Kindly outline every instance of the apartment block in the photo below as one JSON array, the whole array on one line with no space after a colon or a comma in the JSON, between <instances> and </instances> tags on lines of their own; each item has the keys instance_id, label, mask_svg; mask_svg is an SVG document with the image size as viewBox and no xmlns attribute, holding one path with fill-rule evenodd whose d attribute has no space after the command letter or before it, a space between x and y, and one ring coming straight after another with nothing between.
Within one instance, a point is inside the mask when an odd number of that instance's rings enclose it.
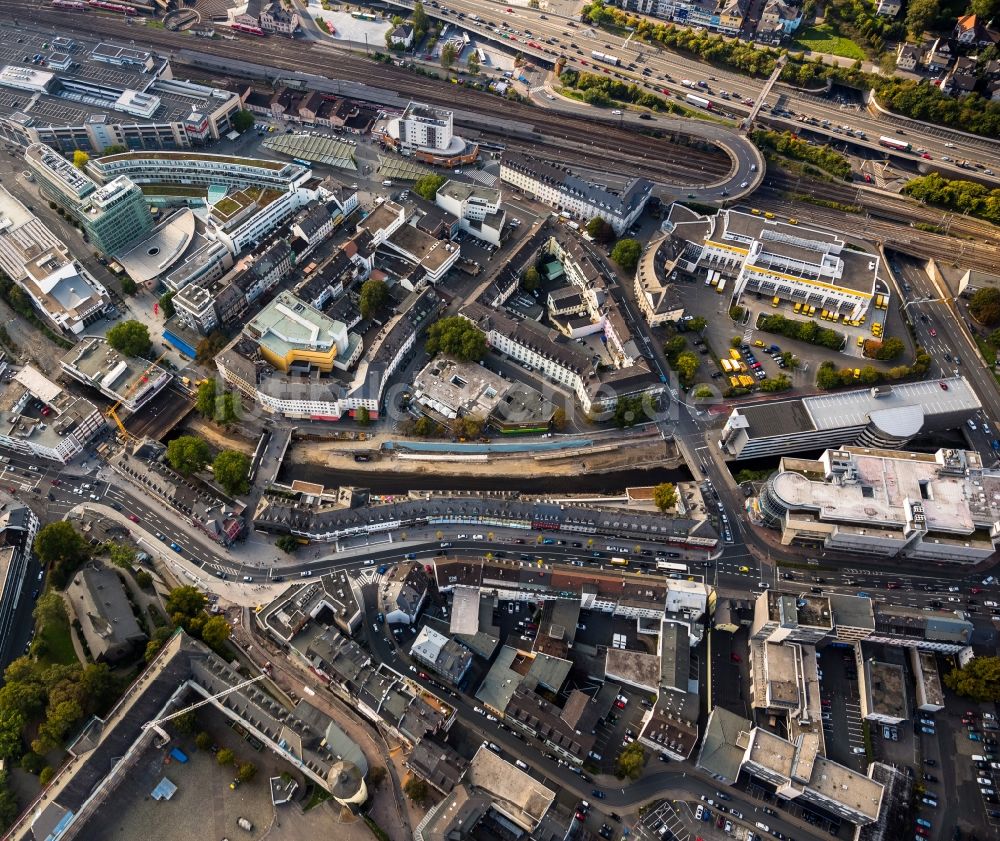
<instances>
[{"instance_id":1,"label":"apartment block","mask_svg":"<svg viewBox=\"0 0 1000 841\"><path fill-rule=\"evenodd\" d=\"M499 190L465 182L458 182L450 180L440 187L435 197L436 205L457 218L461 229L484 241L498 246L505 221L506 214L501 208L501 194Z\"/></svg>"}]
</instances>

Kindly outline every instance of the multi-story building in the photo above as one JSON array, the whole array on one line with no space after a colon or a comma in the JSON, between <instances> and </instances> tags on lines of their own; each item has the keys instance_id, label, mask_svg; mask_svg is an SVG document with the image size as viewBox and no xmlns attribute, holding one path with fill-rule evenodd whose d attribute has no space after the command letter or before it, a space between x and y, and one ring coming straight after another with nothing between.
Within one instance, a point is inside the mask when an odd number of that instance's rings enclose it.
<instances>
[{"instance_id":1,"label":"multi-story building","mask_svg":"<svg viewBox=\"0 0 1000 841\"><path fill-rule=\"evenodd\" d=\"M500 207L501 195L499 190L470 183L449 180L443 184L436 194L435 201L438 206L458 218L460 228L485 241L499 245L506 214Z\"/></svg>"},{"instance_id":2,"label":"multi-story building","mask_svg":"<svg viewBox=\"0 0 1000 841\"><path fill-rule=\"evenodd\" d=\"M390 122L389 135L398 141L400 146L409 149L424 149L436 152L446 152L452 149L456 140L453 130L453 115L450 111L410 101L400 118ZM458 142L465 144L459 137Z\"/></svg>"},{"instance_id":3,"label":"multi-story building","mask_svg":"<svg viewBox=\"0 0 1000 841\"><path fill-rule=\"evenodd\" d=\"M0 86L28 92L32 102L21 107L19 101L7 100L0 107L0 133L22 146L42 143L69 155L77 149L96 154L113 145L135 149L188 149L221 138L232 129L233 119L242 107L238 93L172 78L169 62L152 54L130 48L101 43L86 58L92 60L71 61L82 53L63 53L64 61L48 62L46 69L10 66L0 71ZM115 66L113 79L101 63Z\"/></svg>"},{"instance_id":4,"label":"multi-story building","mask_svg":"<svg viewBox=\"0 0 1000 841\"><path fill-rule=\"evenodd\" d=\"M910 718L906 687L905 670L900 664L880 662L868 657L863 662L862 668L858 670L859 678L859 694L862 718L881 724L898 725Z\"/></svg>"},{"instance_id":5,"label":"multi-story building","mask_svg":"<svg viewBox=\"0 0 1000 841\"><path fill-rule=\"evenodd\" d=\"M206 224L206 236L210 239L223 243L233 256L261 242L279 225L299 209L318 197L316 191L306 188L299 188L285 191L257 187L244 189L226 196L212 206Z\"/></svg>"},{"instance_id":6,"label":"multi-story building","mask_svg":"<svg viewBox=\"0 0 1000 841\"><path fill-rule=\"evenodd\" d=\"M85 203L76 214L92 244L105 253L115 255L124 251L153 228L153 218L141 188L127 177L120 176L107 183L89 195Z\"/></svg>"},{"instance_id":7,"label":"multi-story building","mask_svg":"<svg viewBox=\"0 0 1000 841\"><path fill-rule=\"evenodd\" d=\"M784 0L765 0L756 29L755 38L760 41L775 44L780 43L790 37L798 28L802 20L801 5L794 5Z\"/></svg>"},{"instance_id":8,"label":"multi-story building","mask_svg":"<svg viewBox=\"0 0 1000 841\"><path fill-rule=\"evenodd\" d=\"M0 516L0 664L4 668L24 652L12 649L13 635L20 633L20 627L15 627L14 621L22 598L27 598L26 576L30 562L33 542L40 525L38 518L28 506L10 505Z\"/></svg>"},{"instance_id":9,"label":"multi-story building","mask_svg":"<svg viewBox=\"0 0 1000 841\"><path fill-rule=\"evenodd\" d=\"M1000 470L984 468L978 452L942 449L933 454L848 447L826 451L817 459L782 458L778 472L769 478L759 497L759 511L765 525L781 529L783 545L796 543L821 544L827 549L890 557L907 557L940 562L977 563L993 555L1000 541Z\"/></svg>"},{"instance_id":10,"label":"multi-story building","mask_svg":"<svg viewBox=\"0 0 1000 841\"><path fill-rule=\"evenodd\" d=\"M777 401L733 410L720 434L719 447L724 453L737 459L809 451L835 446L868 446L889 449L900 449L917 434L957 428L981 409L980 401L964 377L950 378L876 387L832 394Z\"/></svg>"},{"instance_id":11,"label":"multi-story building","mask_svg":"<svg viewBox=\"0 0 1000 841\"><path fill-rule=\"evenodd\" d=\"M427 626L420 629L410 648L410 656L439 674L452 685L460 685L472 664L473 653L459 643Z\"/></svg>"},{"instance_id":12,"label":"multi-story building","mask_svg":"<svg viewBox=\"0 0 1000 841\"><path fill-rule=\"evenodd\" d=\"M169 382L172 376L169 372L148 360L125 357L109 345L105 339L98 337L87 337L66 354L61 361L62 371L77 380L99 391L113 401L120 402L119 411L130 412L138 411L158 394Z\"/></svg>"},{"instance_id":13,"label":"multi-story building","mask_svg":"<svg viewBox=\"0 0 1000 841\"><path fill-rule=\"evenodd\" d=\"M835 232L817 230L735 210L721 210L713 216L702 216L681 205L673 204L667 226L672 235L686 240L677 266L692 273L699 268L718 270L733 279L732 300L737 300L745 292L780 298L793 303L815 306L849 322L865 318L877 294L889 296L888 282L881 275L881 257L847 248L844 238Z\"/></svg>"},{"instance_id":14,"label":"multi-story building","mask_svg":"<svg viewBox=\"0 0 1000 841\"><path fill-rule=\"evenodd\" d=\"M238 190L257 187L286 193L305 184L311 178L311 170L293 161L282 162L264 159L181 151L131 151L101 157L90 161L87 166L89 172L102 181L109 181L124 175L139 184L165 184L206 187L223 186Z\"/></svg>"},{"instance_id":15,"label":"multi-story building","mask_svg":"<svg viewBox=\"0 0 1000 841\"><path fill-rule=\"evenodd\" d=\"M96 661L115 663L131 657L148 638L138 623L124 585L116 570L88 566L75 574L66 590L66 596L86 642L91 657Z\"/></svg>"},{"instance_id":16,"label":"multi-story building","mask_svg":"<svg viewBox=\"0 0 1000 841\"><path fill-rule=\"evenodd\" d=\"M884 788L881 784L857 772L836 763L822 755L820 740L811 734L800 735L794 742L757 727L750 732L741 770L775 787L779 798L815 805L856 825L865 825L878 819L881 806Z\"/></svg>"},{"instance_id":17,"label":"multi-story building","mask_svg":"<svg viewBox=\"0 0 1000 841\"><path fill-rule=\"evenodd\" d=\"M8 410L0 413L0 442L6 448L31 457L67 463L83 452L86 446L106 430L106 418L95 406L85 399L64 391L28 364L14 376L14 384L7 388L13 390L19 387L23 390Z\"/></svg>"},{"instance_id":18,"label":"multi-story building","mask_svg":"<svg viewBox=\"0 0 1000 841\"><path fill-rule=\"evenodd\" d=\"M79 335L87 325L102 318L111 302L106 288L69 254L68 249L20 202L0 186L0 267L26 294L39 312L57 331Z\"/></svg>"},{"instance_id":19,"label":"multi-story building","mask_svg":"<svg viewBox=\"0 0 1000 841\"><path fill-rule=\"evenodd\" d=\"M300 27L300 20L298 14L293 10L286 10L281 3L273 0L263 5L258 19L261 27L266 32L291 36Z\"/></svg>"},{"instance_id":20,"label":"multi-story building","mask_svg":"<svg viewBox=\"0 0 1000 841\"><path fill-rule=\"evenodd\" d=\"M567 215L582 221L587 221L594 217L602 217L620 235L632 225L642 212L651 193L654 184L643 178L634 179L620 195L605 187L591 184L565 168L535 158L507 153L501 163L501 181Z\"/></svg>"}]
</instances>

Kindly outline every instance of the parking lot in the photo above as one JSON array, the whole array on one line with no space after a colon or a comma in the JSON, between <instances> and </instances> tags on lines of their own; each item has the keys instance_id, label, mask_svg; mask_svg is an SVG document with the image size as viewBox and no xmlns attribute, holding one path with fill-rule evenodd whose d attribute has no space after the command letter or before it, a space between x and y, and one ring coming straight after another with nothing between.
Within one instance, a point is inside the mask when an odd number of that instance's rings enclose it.
<instances>
[{"instance_id":1,"label":"parking lot","mask_svg":"<svg viewBox=\"0 0 1000 841\"><path fill-rule=\"evenodd\" d=\"M830 758L852 769L863 772L868 765L864 750L865 745L857 677L857 669L852 649L829 645L821 651L818 665L823 674L821 681L821 702L823 713L823 723L827 754Z\"/></svg>"}]
</instances>

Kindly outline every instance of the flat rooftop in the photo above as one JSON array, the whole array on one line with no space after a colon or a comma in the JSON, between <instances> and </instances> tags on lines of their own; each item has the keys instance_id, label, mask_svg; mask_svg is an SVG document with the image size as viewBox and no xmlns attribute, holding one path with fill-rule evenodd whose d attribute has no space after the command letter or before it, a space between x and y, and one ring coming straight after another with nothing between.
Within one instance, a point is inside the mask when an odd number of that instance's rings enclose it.
<instances>
[{"instance_id":1,"label":"flat rooftop","mask_svg":"<svg viewBox=\"0 0 1000 841\"><path fill-rule=\"evenodd\" d=\"M898 665L871 660L866 663L868 674L868 689L871 700L871 712L905 720L909 716L906 694L904 669Z\"/></svg>"},{"instance_id":2,"label":"flat rooftop","mask_svg":"<svg viewBox=\"0 0 1000 841\"><path fill-rule=\"evenodd\" d=\"M500 190L473 183L449 180L438 189L438 195L444 195L454 200L462 202L474 199L487 204L498 204L501 196Z\"/></svg>"},{"instance_id":3,"label":"flat rooftop","mask_svg":"<svg viewBox=\"0 0 1000 841\"><path fill-rule=\"evenodd\" d=\"M266 159L221 155L188 151L177 151L161 150L157 151L141 150L104 156L98 159L99 163L115 163L125 161L139 163L143 161L177 162L184 163L199 162L227 164L252 169L256 168L278 171L289 166L289 162L275 161Z\"/></svg>"},{"instance_id":4,"label":"flat rooftop","mask_svg":"<svg viewBox=\"0 0 1000 841\"><path fill-rule=\"evenodd\" d=\"M605 671L608 676L637 687L645 688L654 693L658 691L661 669L661 661L658 655L637 651L609 648L606 651Z\"/></svg>"},{"instance_id":5,"label":"flat rooftop","mask_svg":"<svg viewBox=\"0 0 1000 841\"><path fill-rule=\"evenodd\" d=\"M113 348L103 339L89 336L79 343L63 357L62 364L75 370L92 382L95 387L112 391L119 396L135 398L144 391L143 384L153 383L166 374L164 370L144 359L126 357Z\"/></svg>"},{"instance_id":6,"label":"flat rooftop","mask_svg":"<svg viewBox=\"0 0 1000 841\"><path fill-rule=\"evenodd\" d=\"M933 454L867 450L848 447L833 451L828 450L815 462L794 461L799 466L815 465L816 471L783 471L771 479L772 491L791 507L814 511L820 520L854 523L867 527L902 527L912 522L922 523L928 531L949 534L968 534L978 527L989 527L1000 518L1000 494L991 491L1000 490L1000 471L976 468L980 461L976 453L942 449Z\"/></svg>"},{"instance_id":7,"label":"flat rooftop","mask_svg":"<svg viewBox=\"0 0 1000 841\"><path fill-rule=\"evenodd\" d=\"M346 326L327 317L323 313L287 292L282 292L244 327L245 334L252 337L282 357L289 350L301 348L329 348L337 344L338 337L346 332Z\"/></svg>"},{"instance_id":8,"label":"flat rooftop","mask_svg":"<svg viewBox=\"0 0 1000 841\"><path fill-rule=\"evenodd\" d=\"M879 783L866 776L819 755L815 760L812 774L808 784L809 788L864 815L868 821L874 821L878 819L884 787Z\"/></svg>"},{"instance_id":9,"label":"flat rooftop","mask_svg":"<svg viewBox=\"0 0 1000 841\"><path fill-rule=\"evenodd\" d=\"M774 590L766 590L769 619L785 626L796 625L829 629L833 628L829 599L825 596L806 593L793 594Z\"/></svg>"}]
</instances>

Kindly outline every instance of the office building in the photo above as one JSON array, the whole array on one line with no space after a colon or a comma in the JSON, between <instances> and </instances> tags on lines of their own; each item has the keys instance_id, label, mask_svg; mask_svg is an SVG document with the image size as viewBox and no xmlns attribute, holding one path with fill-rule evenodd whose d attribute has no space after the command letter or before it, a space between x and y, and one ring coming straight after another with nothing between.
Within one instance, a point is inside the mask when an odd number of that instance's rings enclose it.
<instances>
[{"instance_id":1,"label":"office building","mask_svg":"<svg viewBox=\"0 0 1000 841\"><path fill-rule=\"evenodd\" d=\"M292 161L281 161L188 151L145 151L138 150L105 156L89 161L87 170L104 183L125 175L137 184L173 184L189 186L226 186L236 191L250 188L260 188L285 192L303 185L311 176L311 169Z\"/></svg>"},{"instance_id":2,"label":"office building","mask_svg":"<svg viewBox=\"0 0 1000 841\"><path fill-rule=\"evenodd\" d=\"M858 671L859 677L859 694L862 718L879 724L898 725L909 719L910 715L907 697L905 670L900 664L881 662L867 657Z\"/></svg>"},{"instance_id":3,"label":"office building","mask_svg":"<svg viewBox=\"0 0 1000 841\"><path fill-rule=\"evenodd\" d=\"M719 448L735 460L816 450L826 447L868 446L886 449L899 449L918 434L958 428L982 408L980 401L967 381L959 376L887 386L881 386L795 399L779 400L733 410L719 436Z\"/></svg>"},{"instance_id":4,"label":"office building","mask_svg":"<svg viewBox=\"0 0 1000 841\"><path fill-rule=\"evenodd\" d=\"M453 132L453 115L451 111L413 102L407 105L402 116L390 124L390 135L398 140L402 148L426 149L438 152L448 151L452 146L455 139Z\"/></svg>"},{"instance_id":5,"label":"office building","mask_svg":"<svg viewBox=\"0 0 1000 841\"><path fill-rule=\"evenodd\" d=\"M125 176L120 176L104 185L89 195L85 204L78 209L76 216L82 224L91 244L106 254L117 255L150 231L153 226L153 218L141 188Z\"/></svg>"},{"instance_id":6,"label":"office building","mask_svg":"<svg viewBox=\"0 0 1000 841\"><path fill-rule=\"evenodd\" d=\"M839 551L889 557L906 557L937 562L978 563L992 556L1000 542L1000 470L984 468L978 452L942 449L932 454L846 447L825 452L817 459L782 458L778 472L769 478L759 496L759 511L765 525L782 530L782 544L805 543Z\"/></svg>"},{"instance_id":7,"label":"office building","mask_svg":"<svg viewBox=\"0 0 1000 841\"><path fill-rule=\"evenodd\" d=\"M111 302L107 289L71 256L66 246L19 201L0 186L0 267L25 293L40 314L56 331L77 335L83 332L86 326L102 318Z\"/></svg>"},{"instance_id":8,"label":"office building","mask_svg":"<svg viewBox=\"0 0 1000 841\"><path fill-rule=\"evenodd\" d=\"M638 178L629 183L620 194L608 188L590 183L564 167L516 153L505 153L501 163L501 180L527 195L553 208L566 217L585 222L595 217L601 217L612 226L617 234L621 235L639 218L651 194L653 183L643 178Z\"/></svg>"},{"instance_id":9,"label":"office building","mask_svg":"<svg viewBox=\"0 0 1000 841\"><path fill-rule=\"evenodd\" d=\"M96 389L113 401L120 402L119 412L137 412L158 394L169 382L172 375L166 370L147 360L125 357L109 345L104 338L88 336L64 356L60 363L63 372L86 385Z\"/></svg>"},{"instance_id":10,"label":"office building","mask_svg":"<svg viewBox=\"0 0 1000 841\"><path fill-rule=\"evenodd\" d=\"M41 523L29 507L11 504L0 515L0 667L5 668L10 662L23 654L12 637L22 629L13 625L21 600L29 597L28 589L33 583L26 580L30 565L33 542Z\"/></svg>"},{"instance_id":11,"label":"office building","mask_svg":"<svg viewBox=\"0 0 1000 841\"><path fill-rule=\"evenodd\" d=\"M435 197L435 201L438 206L458 219L460 229L469 233L479 239L498 246L505 222L506 214L501 208L501 194L499 190L472 183L449 180L440 187Z\"/></svg>"},{"instance_id":12,"label":"office building","mask_svg":"<svg viewBox=\"0 0 1000 841\"><path fill-rule=\"evenodd\" d=\"M10 410L0 411L0 443L7 449L32 457L66 464L82 453L86 447L106 430L106 420L103 414L88 400L63 390L30 365L25 365L14 377L8 388L8 395L12 400Z\"/></svg>"}]
</instances>

